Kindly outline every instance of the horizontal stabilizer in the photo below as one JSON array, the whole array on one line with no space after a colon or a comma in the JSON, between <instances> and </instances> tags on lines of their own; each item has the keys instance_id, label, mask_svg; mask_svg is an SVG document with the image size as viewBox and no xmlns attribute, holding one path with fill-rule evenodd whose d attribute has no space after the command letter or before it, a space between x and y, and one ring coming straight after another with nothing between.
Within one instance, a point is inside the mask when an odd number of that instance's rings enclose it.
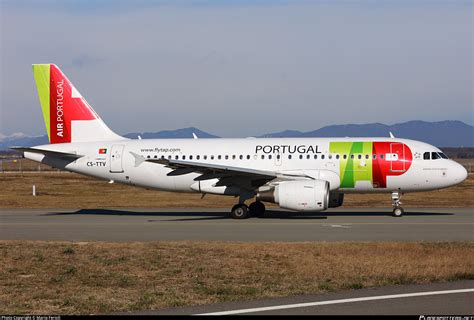
<instances>
[{"instance_id":1,"label":"horizontal stabilizer","mask_svg":"<svg viewBox=\"0 0 474 320\"><path fill-rule=\"evenodd\" d=\"M42 154L49 157L58 158L69 160L73 161L79 158L83 157L83 155L79 155L74 153L69 153L65 152L55 151L48 150L36 148L22 147L10 147L9 149L25 152L28 152Z\"/></svg>"}]
</instances>

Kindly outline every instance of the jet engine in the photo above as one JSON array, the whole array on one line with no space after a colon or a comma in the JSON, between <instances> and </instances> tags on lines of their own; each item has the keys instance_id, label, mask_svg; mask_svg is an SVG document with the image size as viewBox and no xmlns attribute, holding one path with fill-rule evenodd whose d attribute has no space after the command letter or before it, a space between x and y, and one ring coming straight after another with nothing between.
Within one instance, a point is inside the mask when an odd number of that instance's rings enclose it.
<instances>
[{"instance_id":1,"label":"jet engine","mask_svg":"<svg viewBox=\"0 0 474 320\"><path fill-rule=\"evenodd\" d=\"M280 183L273 188L268 190L262 191L257 194L257 201L264 201L278 204L281 208L298 211L313 212L322 211L327 209L329 205L329 182L322 180L299 180L297 181L285 181Z\"/></svg>"}]
</instances>

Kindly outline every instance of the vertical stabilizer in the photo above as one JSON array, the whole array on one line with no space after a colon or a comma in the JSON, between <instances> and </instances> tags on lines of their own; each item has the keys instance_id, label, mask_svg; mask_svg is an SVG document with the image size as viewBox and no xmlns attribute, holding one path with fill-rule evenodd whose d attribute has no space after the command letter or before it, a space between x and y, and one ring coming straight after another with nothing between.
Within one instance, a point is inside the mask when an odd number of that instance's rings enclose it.
<instances>
[{"instance_id":1,"label":"vertical stabilizer","mask_svg":"<svg viewBox=\"0 0 474 320\"><path fill-rule=\"evenodd\" d=\"M50 143L61 143L114 140L121 140L126 139L111 131L73 85L55 64L33 64L33 70L47 133Z\"/></svg>"}]
</instances>

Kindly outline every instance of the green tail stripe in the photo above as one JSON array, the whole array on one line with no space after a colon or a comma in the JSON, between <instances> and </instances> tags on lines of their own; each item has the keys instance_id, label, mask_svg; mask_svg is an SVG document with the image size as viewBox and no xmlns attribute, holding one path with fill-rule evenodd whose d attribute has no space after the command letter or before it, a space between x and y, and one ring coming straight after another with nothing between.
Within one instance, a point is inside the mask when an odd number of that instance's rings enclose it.
<instances>
[{"instance_id":1,"label":"green tail stripe","mask_svg":"<svg viewBox=\"0 0 474 320\"><path fill-rule=\"evenodd\" d=\"M51 141L50 134L50 64L33 64L32 67L39 97L42 109L45 125L49 140Z\"/></svg>"}]
</instances>

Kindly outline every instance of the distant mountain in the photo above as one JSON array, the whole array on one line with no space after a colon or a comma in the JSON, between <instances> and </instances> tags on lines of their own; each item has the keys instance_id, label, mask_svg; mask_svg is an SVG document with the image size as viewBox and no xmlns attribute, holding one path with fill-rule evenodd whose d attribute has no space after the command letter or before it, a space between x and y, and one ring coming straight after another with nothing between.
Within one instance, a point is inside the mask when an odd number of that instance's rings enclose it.
<instances>
[{"instance_id":1,"label":"distant mountain","mask_svg":"<svg viewBox=\"0 0 474 320\"><path fill-rule=\"evenodd\" d=\"M132 139L138 139L138 135L143 139L160 139L183 138L193 138L193 132L199 138L219 138L219 137L208 133L193 127L187 128L173 130L168 130L155 132L133 133L129 133L123 136ZM32 137L21 134L15 134L10 136L0 135L0 150L5 150L12 146L19 146L28 147L50 143L49 142L47 135Z\"/></svg>"},{"instance_id":2,"label":"distant mountain","mask_svg":"<svg viewBox=\"0 0 474 320\"><path fill-rule=\"evenodd\" d=\"M389 131L399 138L407 138L422 141L440 147L474 147L474 127L459 121L443 121L437 122L415 121L408 122L391 125L387 125L379 123L365 124L356 124L336 125L326 126L317 130L306 132L302 132L294 130L286 130L281 132L266 134L259 137L374 137L389 137ZM162 139L173 138L192 138L194 133L200 138L219 138L216 136L193 127L180 129L154 132L134 133L129 133L124 136L135 140L139 136L143 139L147 139L158 138ZM11 146L26 146L26 147L48 143L47 135L36 137L29 137L23 134L15 134L11 136L5 136L0 134L0 150L4 150Z\"/></svg>"},{"instance_id":3,"label":"distant mountain","mask_svg":"<svg viewBox=\"0 0 474 320\"><path fill-rule=\"evenodd\" d=\"M194 127L185 128L174 130L168 130L155 132L133 133L129 133L124 136L132 139L137 139L139 135L143 139L156 139L189 138L193 138L193 133L199 138L218 138L218 136L213 135L203 131Z\"/></svg>"},{"instance_id":4,"label":"distant mountain","mask_svg":"<svg viewBox=\"0 0 474 320\"><path fill-rule=\"evenodd\" d=\"M290 130L274 133L262 135L261 137L389 137L389 132L393 133L395 137L419 140L440 147L474 147L474 127L463 122L459 121L441 121L437 122L415 121L408 122L391 125L387 125L379 123L365 124L358 124L336 125L326 126L317 130L306 132L302 132Z\"/></svg>"},{"instance_id":5,"label":"distant mountain","mask_svg":"<svg viewBox=\"0 0 474 320\"><path fill-rule=\"evenodd\" d=\"M281 137L302 137L302 136L304 133L300 131L292 130L286 130L284 131L283 131L275 133L271 133L260 136L258 137L262 138Z\"/></svg>"},{"instance_id":6,"label":"distant mountain","mask_svg":"<svg viewBox=\"0 0 474 320\"><path fill-rule=\"evenodd\" d=\"M35 136L33 137L22 134L14 134L16 135L8 136L3 136L0 140L0 150L5 150L12 146L23 146L27 147L32 146L46 144L50 143L49 142L47 135L39 136Z\"/></svg>"}]
</instances>

